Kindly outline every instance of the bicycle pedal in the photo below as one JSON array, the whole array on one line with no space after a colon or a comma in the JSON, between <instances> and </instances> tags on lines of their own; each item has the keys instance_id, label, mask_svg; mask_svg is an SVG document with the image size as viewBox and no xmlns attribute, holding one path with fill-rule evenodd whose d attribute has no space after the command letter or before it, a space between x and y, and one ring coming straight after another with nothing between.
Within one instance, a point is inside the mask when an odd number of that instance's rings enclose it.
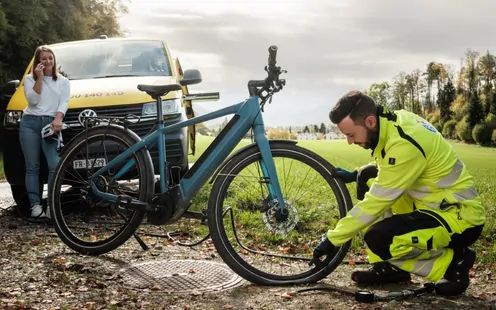
<instances>
[{"instance_id":1,"label":"bicycle pedal","mask_svg":"<svg viewBox=\"0 0 496 310\"><path fill-rule=\"evenodd\" d=\"M201 214L202 212L202 217L200 221L200 224L203 225L208 225L207 220L208 219L207 216L207 211L206 209L202 209Z\"/></svg>"}]
</instances>

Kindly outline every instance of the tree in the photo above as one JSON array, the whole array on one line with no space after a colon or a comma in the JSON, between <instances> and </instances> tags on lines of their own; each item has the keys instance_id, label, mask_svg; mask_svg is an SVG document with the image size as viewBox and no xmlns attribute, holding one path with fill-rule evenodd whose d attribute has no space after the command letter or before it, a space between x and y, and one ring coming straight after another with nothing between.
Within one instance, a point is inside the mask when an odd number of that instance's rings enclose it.
<instances>
[{"instance_id":1,"label":"tree","mask_svg":"<svg viewBox=\"0 0 496 310\"><path fill-rule=\"evenodd\" d=\"M479 59L478 64L478 69L480 73L482 79L484 83L483 88L486 95L490 92L493 87L493 80L495 77L496 60L495 56L491 55L488 50L487 53Z\"/></svg>"},{"instance_id":2,"label":"tree","mask_svg":"<svg viewBox=\"0 0 496 310\"><path fill-rule=\"evenodd\" d=\"M406 74L405 72L401 72L393 78L392 94L393 100L393 109L404 109L406 105L406 103L408 92L406 80Z\"/></svg>"},{"instance_id":3,"label":"tree","mask_svg":"<svg viewBox=\"0 0 496 310\"><path fill-rule=\"evenodd\" d=\"M470 130L475 127L478 123L484 120L484 115L482 106L480 102L480 98L476 92L472 92L469 98L468 107L468 112L467 119L469 126Z\"/></svg>"},{"instance_id":4,"label":"tree","mask_svg":"<svg viewBox=\"0 0 496 310\"><path fill-rule=\"evenodd\" d=\"M390 86L388 82L384 81L380 83L372 83L366 93L375 100L376 103L385 106L389 108L390 90Z\"/></svg>"},{"instance_id":5,"label":"tree","mask_svg":"<svg viewBox=\"0 0 496 310\"><path fill-rule=\"evenodd\" d=\"M319 127L316 125L314 125L314 132L316 135L319 131Z\"/></svg>"},{"instance_id":6,"label":"tree","mask_svg":"<svg viewBox=\"0 0 496 310\"><path fill-rule=\"evenodd\" d=\"M496 115L496 94L494 90L493 91L493 100L490 107L490 111L489 112L495 115Z\"/></svg>"},{"instance_id":7,"label":"tree","mask_svg":"<svg viewBox=\"0 0 496 310\"><path fill-rule=\"evenodd\" d=\"M452 104L456 97L456 90L453 84L449 78L448 81L444 87L440 89L438 97L438 105L440 112L440 119L443 124L448 121L451 117L451 112L450 108Z\"/></svg>"},{"instance_id":8,"label":"tree","mask_svg":"<svg viewBox=\"0 0 496 310\"><path fill-rule=\"evenodd\" d=\"M477 60L479 53L475 51L468 49L466 53L466 82L468 87L467 91L471 97L474 93L478 93L479 87L479 72L477 64Z\"/></svg>"},{"instance_id":9,"label":"tree","mask_svg":"<svg viewBox=\"0 0 496 310\"><path fill-rule=\"evenodd\" d=\"M310 133L310 131L308 127L308 125L306 125L303 132L306 133Z\"/></svg>"},{"instance_id":10,"label":"tree","mask_svg":"<svg viewBox=\"0 0 496 310\"><path fill-rule=\"evenodd\" d=\"M8 80L20 78L24 71L37 46L44 44L51 44L66 41L94 38L101 34L105 34L109 36L118 36L122 34L119 25L117 16L122 13L127 13L127 8L116 0L52 0L48 1L30 0L18 0L14 1L1 1L0 6L0 48L2 55L0 62L0 85L5 84Z\"/></svg>"},{"instance_id":11,"label":"tree","mask_svg":"<svg viewBox=\"0 0 496 310\"><path fill-rule=\"evenodd\" d=\"M323 134L326 134L326 127L324 123L321 123L319 132Z\"/></svg>"}]
</instances>

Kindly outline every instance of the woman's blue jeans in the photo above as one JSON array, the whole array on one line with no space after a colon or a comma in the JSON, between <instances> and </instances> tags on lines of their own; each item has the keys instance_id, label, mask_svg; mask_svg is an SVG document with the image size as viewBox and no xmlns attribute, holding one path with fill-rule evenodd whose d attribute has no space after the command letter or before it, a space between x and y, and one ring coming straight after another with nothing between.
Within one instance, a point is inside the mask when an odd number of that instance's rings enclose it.
<instances>
[{"instance_id":1,"label":"woman's blue jeans","mask_svg":"<svg viewBox=\"0 0 496 310\"><path fill-rule=\"evenodd\" d=\"M53 121L55 117L47 116L37 116L24 114L20 123L20 143L24 155L26 171L25 178L25 182L26 188L31 205L40 204L43 193L40 190L39 178L41 157L42 150L47 161L49 171L48 184L48 190L50 192L54 176L54 172L60 158L57 149L57 140L50 138L41 138L41 132L42 128Z\"/></svg>"}]
</instances>

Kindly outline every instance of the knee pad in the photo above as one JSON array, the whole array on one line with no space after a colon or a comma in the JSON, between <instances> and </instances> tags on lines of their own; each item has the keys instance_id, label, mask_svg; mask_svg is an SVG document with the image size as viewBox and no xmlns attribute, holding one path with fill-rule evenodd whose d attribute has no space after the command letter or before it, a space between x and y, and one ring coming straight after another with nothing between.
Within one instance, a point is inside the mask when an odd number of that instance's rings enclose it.
<instances>
[{"instance_id":1,"label":"knee pad","mask_svg":"<svg viewBox=\"0 0 496 310\"><path fill-rule=\"evenodd\" d=\"M364 235L364 241L369 249L376 255L380 257L381 259L385 261L391 258L392 256L389 249L391 244L392 238L387 232L381 229L374 224Z\"/></svg>"},{"instance_id":2,"label":"knee pad","mask_svg":"<svg viewBox=\"0 0 496 310\"><path fill-rule=\"evenodd\" d=\"M357 180L357 199L362 200L364 199L364 196L366 192L370 189L368 184L368 181L377 177L378 171L377 167L374 165L367 165L363 167L358 171Z\"/></svg>"}]
</instances>

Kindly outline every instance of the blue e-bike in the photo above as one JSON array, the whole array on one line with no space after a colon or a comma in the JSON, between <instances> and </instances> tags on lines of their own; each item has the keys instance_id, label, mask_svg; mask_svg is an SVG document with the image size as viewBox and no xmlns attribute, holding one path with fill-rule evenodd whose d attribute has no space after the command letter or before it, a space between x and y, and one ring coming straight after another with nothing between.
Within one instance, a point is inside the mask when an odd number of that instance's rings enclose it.
<instances>
[{"instance_id":1,"label":"blue e-bike","mask_svg":"<svg viewBox=\"0 0 496 310\"><path fill-rule=\"evenodd\" d=\"M164 115L162 97L172 91L178 91L185 86L200 83L202 79L199 70L186 70L179 84L163 85L137 85L138 89L147 93L156 101L156 128L142 139L127 127L128 123L140 121L134 117L89 116L84 119L85 130L73 138L63 149L49 196L51 212L57 234L69 248L86 255L100 255L116 249L133 236L145 217L153 225L172 225L182 218L206 219L213 244L222 260L239 275L256 284L277 285L315 282L329 275L343 260L350 246L350 242L344 244L334 256L326 258L326 268L308 267L314 248L328 229L353 206L345 183L333 176L334 168L328 161L309 149L298 146L294 136L268 139L262 115L264 106L287 82L279 76L286 71L276 65L277 46L271 46L265 71L269 74L264 80L248 81L249 98L237 104L170 125ZM183 176L167 160L171 151L164 142L164 136L180 128L231 115L235 114ZM188 211L193 201L202 188L212 184L204 213ZM150 154L154 146L159 150L159 191L156 187L154 166ZM67 198L69 191L80 200L78 204ZM243 146L250 131L254 141ZM113 226L118 218L124 222L119 229Z\"/></svg>"}]
</instances>

